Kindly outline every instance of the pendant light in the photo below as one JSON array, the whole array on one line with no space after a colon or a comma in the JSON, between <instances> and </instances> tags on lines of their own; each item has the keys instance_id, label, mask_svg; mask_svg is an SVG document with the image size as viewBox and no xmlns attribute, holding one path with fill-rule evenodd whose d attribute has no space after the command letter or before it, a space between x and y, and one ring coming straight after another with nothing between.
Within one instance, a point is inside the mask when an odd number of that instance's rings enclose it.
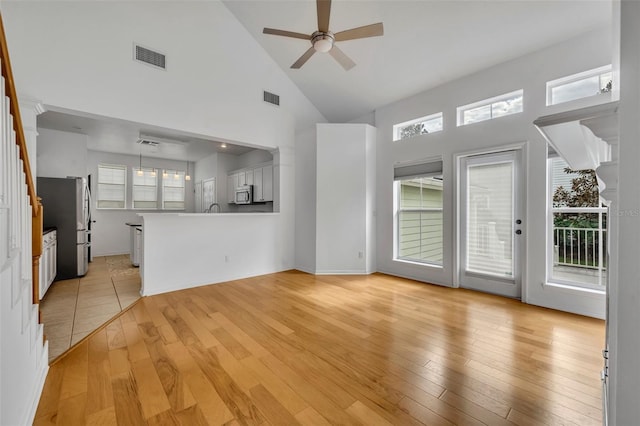
<instances>
[{"instance_id":1,"label":"pendant light","mask_svg":"<svg viewBox=\"0 0 640 426\"><path fill-rule=\"evenodd\" d=\"M139 169L137 171L137 175L139 176L143 176L144 173L142 169L142 164L141 160L142 156L140 151L139 158Z\"/></svg>"},{"instance_id":2,"label":"pendant light","mask_svg":"<svg viewBox=\"0 0 640 426\"><path fill-rule=\"evenodd\" d=\"M169 175L166 169L164 170L163 171L163 178L165 179L169 177Z\"/></svg>"},{"instance_id":3,"label":"pendant light","mask_svg":"<svg viewBox=\"0 0 640 426\"><path fill-rule=\"evenodd\" d=\"M186 173L185 178L186 181L190 181L191 179L190 175L189 174L189 161L187 161L187 169Z\"/></svg>"}]
</instances>

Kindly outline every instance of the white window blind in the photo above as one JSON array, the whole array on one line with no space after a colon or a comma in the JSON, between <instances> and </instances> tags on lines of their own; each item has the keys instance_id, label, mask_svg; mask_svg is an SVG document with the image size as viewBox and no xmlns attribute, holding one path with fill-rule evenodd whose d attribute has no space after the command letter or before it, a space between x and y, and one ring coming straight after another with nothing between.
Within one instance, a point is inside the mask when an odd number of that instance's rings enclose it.
<instances>
[{"instance_id":1,"label":"white window blind","mask_svg":"<svg viewBox=\"0 0 640 426\"><path fill-rule=\"evenodd\" d=\"M184 210L185 206L185 171L165 170L163 174L162 184L163 192L162 190L163 209L172 210Z\"/></svg>"},{"instance_id":2,"label":"white window blind","mask_svg":"<svg viewBox=\"0 0 640 426\"><path fill-rule=\"evenodd\" d=\"M466 267L467 271L512 278L514 269L513 258L513 241L514 203L513 182L514 166L513 162L499 162L490 164L469 165L467 173L467 263Z\"/></svg>"},{"instance_id":3,"label":"white window blind","mask_svg":"<svg viewBox=\"0 0 640 426\"><path fill-rule=\"evenodd\" d=\"M126 166L120 165L112 165L100 164L98 167L98 188L97 207L108 209L124 209L126 205Z\"/></svg>"},{"instance_id":4,"label":"white window blind","mask_svg":"<svg viewBox=\"0 0 640 426\"><path fill-rule=\"evenodd\" d=\"M157 200L158 189L157 188L157 173L155 169L149 168L143 168L141 175L139 172L140 169L133 169L133 191L132 193L133 203L133 209L157 209L158 205Z\"/></svg>"},{"instance_id":5,"label":"white window blind","mask_svg":"<svg viewBox=\"0 0 640 426\"><path fill-rule=\"evenodd\" d=\"M396 167L394 173L397 189L397 211L396 244L397 248L396 259L435 265L443 265L443 202L442 160L418 164Z\"/></svg>"}]
</instances>

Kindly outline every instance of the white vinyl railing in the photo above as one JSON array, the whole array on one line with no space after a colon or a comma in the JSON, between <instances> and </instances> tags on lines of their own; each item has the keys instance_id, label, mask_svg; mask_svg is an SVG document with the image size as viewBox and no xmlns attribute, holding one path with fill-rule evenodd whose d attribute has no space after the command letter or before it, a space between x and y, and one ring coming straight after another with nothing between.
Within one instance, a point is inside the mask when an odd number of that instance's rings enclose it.
<instances>
[{"instance_id":1,"label":"white vinyl railing","mask_svg":"<svg viewBox=\"0 0 640 426\"><path fill-rule=\"evenodd\" d=\"M554 244L557 249L555 263L559 265L576 266L593 269L605 269L605 265L602 246L606 240L606 230L597 228L554 227Z\"/></svg>"}]
</instances>

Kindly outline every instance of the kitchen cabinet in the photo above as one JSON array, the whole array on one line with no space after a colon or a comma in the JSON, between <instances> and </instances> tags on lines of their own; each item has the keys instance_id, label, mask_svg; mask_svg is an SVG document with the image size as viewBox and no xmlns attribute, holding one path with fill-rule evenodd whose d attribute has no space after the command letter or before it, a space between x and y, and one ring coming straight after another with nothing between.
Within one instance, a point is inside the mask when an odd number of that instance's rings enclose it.
<instances>
[{"instance_id":1,"label":"kitchen cabinet","mask_svg":"<svg viewBox=\"0 0 640 426\"><path fill-rule=\"evenodd\" d=\"M235 189L240 186L249 185L253 185L253 202L268 202L273 201L273 164L265 164L253 168L236 171L230 173L227 178L228 200L229 203L235 203L234 199Z\"/></svg>"},{"instance_id":2,"label":"kitchen cabinet","mask_svg":"<svg viewBox=\"0 0 640 426\"><path fill-rule=\"evenodd\" d=\"M260 167L253 170L254 182L254 202L264 202L273 201L273 165L268 165L266 166Z\"/></svg>"},{"instance_id":3,"label":"kitchen cabinet","mask_svg":"<svg viewBox=\"0 0 640 426\"><path fill-rule=\"evenodd\" d=\"M43 249L40 261L39 274L39 297L42 299L54 280L57 273L57 234L56 230L52 230L43 234Z\"/></svg>"},{"instance_id":4,"label":"kitchen cabinet","mask_svg":"<svg viewBox=\"0 0 640 426\"><path fill-rule=\"evenodd\" d=\"M237 176L233 175L229 175L227 178L227 200L229 204L235 203L235 190L236 186Z\"/></svg>"}]
</instances>

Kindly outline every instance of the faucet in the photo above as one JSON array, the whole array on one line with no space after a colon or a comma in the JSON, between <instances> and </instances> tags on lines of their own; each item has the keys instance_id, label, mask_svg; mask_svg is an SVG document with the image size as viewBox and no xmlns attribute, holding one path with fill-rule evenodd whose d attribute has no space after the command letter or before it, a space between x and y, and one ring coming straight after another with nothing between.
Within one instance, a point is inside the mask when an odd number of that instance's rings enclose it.
<instances>
[{"instance_id":1,"label":"faucet","mask_svg":"<svg viewBox=\"0 0 640 426\"><path fill-rule=\"evenodd\" d=\"M219 204L214 202L205 210L205 213L220 213L220 206ZM215 206L215 210L214 208Z\"/></svg>"}]
</instances>

